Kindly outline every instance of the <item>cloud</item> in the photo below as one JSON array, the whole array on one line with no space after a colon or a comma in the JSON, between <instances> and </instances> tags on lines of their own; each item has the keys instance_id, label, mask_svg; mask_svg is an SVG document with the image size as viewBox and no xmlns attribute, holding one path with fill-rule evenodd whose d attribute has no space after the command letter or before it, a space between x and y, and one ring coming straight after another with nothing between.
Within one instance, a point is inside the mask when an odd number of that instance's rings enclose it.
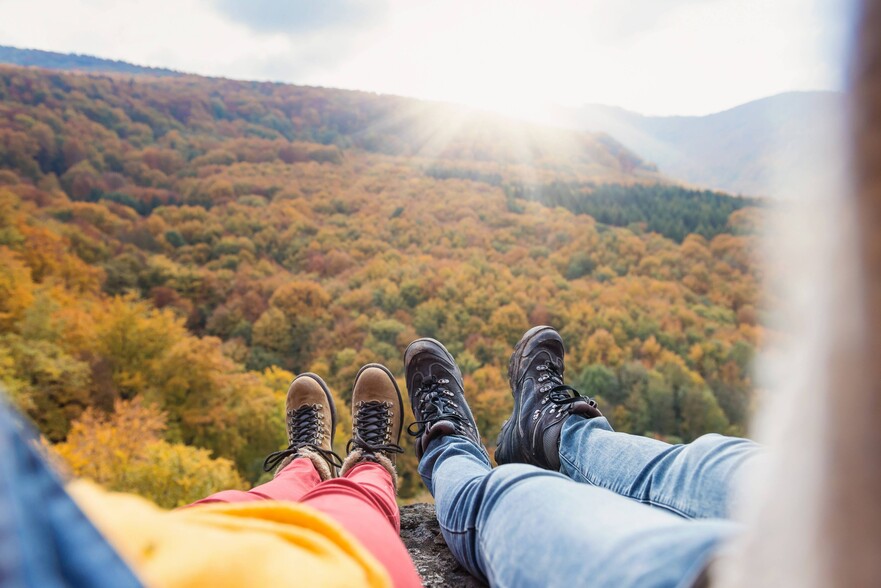
<instances>
[{"instance_id":1,"label":"cloud","mask_svg":"<svg viewBox=\"0 0 881 588\"><path fill-rule=\"evenodd\" d=\"M588 5L586 12L592 34L599 38L626 41L631 37L657 28L666 20L672 19L682 12L698 6L707 6L724 0L628 0L623 2L595 2Z\"/></svg>"},{"instance_id":2,"label":"cloud","mask_svg":"<svg viewBox=\"0 0 881 588\"><path fill-rule=\"evenodd\" d=\"M350 28L354 27L361 28L370 26L382 20L387 12L387 4L385 0L215 0L214 4L221 14L233 21L259 33L303 34L314 33L330 29Z\"/></svg>"},{"instance_id":3,"label":"cloud","mask_svg":"<svg viewBox=\"0 0 881 588\"><path fill-rule=\"evenodd\" d=\"M236 69L245 72L237 76L244 79L254 79L280 82L309 83L312 76L345 61L356 49L352 41L342 35L325 35L324 39L309 38L297 43L296 49L288 48L278 52L255 55L250 55L236 62Z\"/></svg>"}]
</instances>

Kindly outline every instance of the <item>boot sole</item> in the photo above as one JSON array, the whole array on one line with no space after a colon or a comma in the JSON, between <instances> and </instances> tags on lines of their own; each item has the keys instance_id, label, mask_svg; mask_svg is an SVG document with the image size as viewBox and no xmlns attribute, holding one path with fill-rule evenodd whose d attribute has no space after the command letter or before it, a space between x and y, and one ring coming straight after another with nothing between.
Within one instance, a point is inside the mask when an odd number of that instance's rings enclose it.
<instances>
[{"instance_id":1,"label":"boot sole","mask_svg":"<svg viewBox=\"0 0 881 588\"><path fill-rule=\"evenodd\" d=\"M415 340L409 344L405 351L404 360L405 372L414 355L429 349L441 351L443 356L447 359L452 366L455 374L459 380L463 379L461 372L454 358L442 343L432 338L425 337ZM408 397L409 395L409 387L408 389Z\"/></svg>"},{"instance_id":2,"label":"boot sole","mask_svg":"<svg viewBox=\"0 0 881 588\"><path fill-rule=\"evenodd\" d=\"M496 445L496 456L500 453L505 454L506 450L504 443L505 436L512 436L509 430L521 411L521 396L515 393L515 375L522 357L523 350L541 333L547 330L556 331L553 327L542 325L530 328L521 338L518 342L509 360L508 371L508 378L512 396L514 400L514 408L511 416L503 425L497 438ZM507 461L500 462L496 459L497 464L517 462L518 457L522 459L522 456L507 456L512 458Z\"/></svg>"},{"instance_id":3,"label":"boot sole","mask_svg":"<svg viewBox=\"0 0 881 588\"><path fill-rule=\"evenodd\" d=\"M553 327L542 325L529 329L518 342L509 360L508 373L509 384L513 395L515 386L514 377L519 365L519 361L523 358L522 354L524 349L542 332L546 330L554 331L559 337L559 333ZM562 338L560 340L562 344Z\"/></svg>"},{"instance_id":4,"label":"boot sole","mask_svg":"<svg viewBox=\"0 0 881 588\"><path fill-rule=\"evenodd\" d=\"M406 349L404 355L404 359L405 371L415 355L424 351L432 350L441 352L442 356L448 360L453 369L454 374L461 383L463 377L457 363L451 354L444 345L437 340L429 337L423 337L410 343ZM476 435L480 438L480 434L472 411L465 397L465 409L473 424ZM421 459L424 451L417 442L417 458ZM410 396L409 381L408 383L408 397L412 407L413 400ZM464 395L464 384L463 387L463 397Z\"/></svg>"},{"instance_id":5,"label":"boot sole","mask_svg":"<svg viewBox=\"0 0 881 588\"><path fill-rule=\"evenodd\" d=\"M394 376L390 370L382 364L376 363L369 363L361 367L355 377L354 383L357 384L358 380L364 371L370 368L377 368L386 373L393 385L397 395L398 401L398 405L399 423L398 425L399 437L395 443L400 443L400 435L403 431L404 413L404 405L401 392Z\"/></svg>"},{"instance_id":6,"label":"boot sole","mask_svg":"<svg viewBox=\"0 0 881 588\"><path fill-rule=\"evenodd\" d=\"M331 441L331 451L333 448L334 439L337 422L337 415L333 398L331 393L327 385L321 377L314 373L310 372L304 372L292 380L291 385L299 378L308 377L317 382L325 394L327 398L331 413L331 417L332 423L330 439Z\"/></svg>"}]
</instances>

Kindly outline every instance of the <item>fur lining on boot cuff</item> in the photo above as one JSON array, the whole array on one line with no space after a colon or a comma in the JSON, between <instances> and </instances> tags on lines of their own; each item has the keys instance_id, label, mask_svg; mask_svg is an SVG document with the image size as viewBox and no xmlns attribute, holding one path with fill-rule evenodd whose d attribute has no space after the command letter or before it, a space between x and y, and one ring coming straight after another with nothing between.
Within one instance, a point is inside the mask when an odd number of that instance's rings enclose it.
<instances>
[{"instance_id":1,"label":"fur lining on boot cuff","mask_svg":"<svg viewBox=\"0 0 881 588\"><path fill-rule=\"evenodd\" d=\"M344 476L346 472L362 462L367 461L377 463L387 470L391 476L396 495L397 494L398 482L396 468L389 458L381 453L372 454L375 459L365 459L361 449L354 449L345 459L340 470L340 477Z\"/></svg>"},{"instance_id":2,"label":"fur lining on boot cuff","mask_svg":"<svg viewBox=\"0 0 881 588\"><path fill-rule=\"evenodd\" d=\"M289 456L281 462L274 473L274 477L278 475L281 471L295 459L301 457L310 459L318 473L321 481L325 481L334 477L334 469L320 454L305 447L299 449L297 454Z\"/></svg>"}]
</instances>

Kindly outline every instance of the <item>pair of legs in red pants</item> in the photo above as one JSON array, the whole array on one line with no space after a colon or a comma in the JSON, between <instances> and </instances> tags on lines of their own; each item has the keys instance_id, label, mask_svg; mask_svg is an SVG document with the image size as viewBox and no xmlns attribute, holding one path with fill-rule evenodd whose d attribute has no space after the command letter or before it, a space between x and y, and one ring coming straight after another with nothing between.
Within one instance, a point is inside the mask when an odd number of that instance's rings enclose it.
<instances>
[{"instance_id":1,"label":"pair of legs in red pants","mask_svg":"<svg viewBox=\"0 0 881 588\"><path fill-rule=\"evenodd\" d=\"M294 460L271 481L247 491L229 490L217 493L198 501L194 505L216 502L232 503L265 500L291 501L306 504L334 519L359 541L386 569L396 587L421 586L421 581L406 549L399 537L400 517L395 497L395 489L390 473L379 464L368 461L362 462L346 472L344 476L323 481L310 459L301 457Z\"/></svg>"}]
</instances>

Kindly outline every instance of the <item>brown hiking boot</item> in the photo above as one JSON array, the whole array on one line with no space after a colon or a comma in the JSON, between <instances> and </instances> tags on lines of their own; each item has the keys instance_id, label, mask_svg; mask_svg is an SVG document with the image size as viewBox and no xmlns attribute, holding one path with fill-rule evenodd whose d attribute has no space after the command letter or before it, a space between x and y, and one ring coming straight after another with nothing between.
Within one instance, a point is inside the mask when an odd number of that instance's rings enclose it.
<instances>
[{"instance_id":1,"label":"brown hiking boot","mask_svg":"<svg viewBox=\"0 0 881 588\"><path fill-rule=\"evenodd\" d=\"M311 458L323 481L333 477L336 469L342 465L341 458L331 450L336 422L336 413L333 399L325 382L314 373L303 373L293 380L287 393L286 404L286 418L289 447L271 454L264 461L264 471L271 471L274 467L276 475L295 458L304 457Z\"/></svg>"},{"instance_id":2,"label":"brown hiking boot","mask_svg":"<svg viewBox=\"0 0 881 588\"><path fill-rule=\"evenodd\" d=\"M395 461L395 454L404 452L399 443L403 422L403 404L402 397L395 379L387 368L379 364L369 364L362 367L355 379L352 396L353 431L352 437L347 446L348 455L341 470L341 475L362 461L372 461L383 465L396 480Z\"/></svg>"}]
</instances>

